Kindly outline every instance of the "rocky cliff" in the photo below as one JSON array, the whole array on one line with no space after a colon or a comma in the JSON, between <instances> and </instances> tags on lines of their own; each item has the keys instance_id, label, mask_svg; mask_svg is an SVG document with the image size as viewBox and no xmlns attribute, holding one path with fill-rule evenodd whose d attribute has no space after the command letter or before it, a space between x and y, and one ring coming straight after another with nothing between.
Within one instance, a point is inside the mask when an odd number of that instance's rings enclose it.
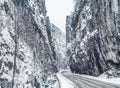
<instances>
[{"instance_id":1,"label":"rocky cliff","mask_svg":"<svg viewBox=\"0 0 120 88\"><path fill-rule=\"evenodd\" d=\"M44 0L0 0L0 86L3 88L44 88L44 84L46 81L48 76L53 74L53 73L57 72L56 57L55 52L53 46L51 46L52 40L51 34L49 33L50 31L50 24L49 19L46 15L46 11L45 2Z\"/></svg>"},{"instance_id":2,"label":"rocky cliff","mask_svg":"<svg viewBox=\"0 0 120 88\"><path fill-rule=\"evenodd\" d=\"M55 47L54 46L55 50L57 59L57 67L60 68L66 68L68 61L66 58L66 44L65 37L65 33L61 31L58 27L53 24L51 24L51 29L52 41L55 41L53 42Z\"/></svg>"},{"instance_id":3,"label":"rocky cliff","mask_svg":"<svg viewBox=\"0 0 120 88\"><path fill-rule=\"evenodd\" d=\"M68 59L71 54L71 46L72 38L73 36L71 35L73 35L72 32L71 22L71 18L72 17L68 16L66 18L66 57L67 55Z\"/></svg>"},{"instance_id":4,"label":"rocky cliff","mask_svg":"<svg viewBox=\"0 0 120 88\"><path fill-rule=\"evenodd\" d=\"M119 47L120 41L120 1L118 0L75 0L75 7L74 11L71 16L71 21L72 35L71 48L70 63L70 67L73 72L84 74L94 75L98 75L103 72L112 67L119 67L120 65L120 45Z\"/></svg>"}]
</instances>

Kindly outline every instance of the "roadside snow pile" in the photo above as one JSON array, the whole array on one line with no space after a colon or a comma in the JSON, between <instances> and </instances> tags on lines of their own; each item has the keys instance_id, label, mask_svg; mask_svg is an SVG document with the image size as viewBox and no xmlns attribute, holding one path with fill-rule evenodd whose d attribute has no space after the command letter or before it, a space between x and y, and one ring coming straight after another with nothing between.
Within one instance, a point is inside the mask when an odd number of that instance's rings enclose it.
<instances>
[{"instance_id":1,"label":"roadside snow pile","mask_svg":"<svg viewBox=\"0 0 120 88\"><path fill-rule=\"evenodd\" d=\"M113 78L120 78L120 69L110 69L110 70L105 72L98 77L103 78L110 78L108 79Z\"/></svg>"},{"instance_id":2,"label":"roadside snow pile","mask_svg":"<svg viewBox=\"0 0 120 88\"><path fill-rule=\"evenodd\" d=\"M57 73L57 75L60 85L61 88L78 88L80 87L76 87L78 86L76 85L71 81L63 76L61 73Z\"/></svg>"},{"instance_id":3,"label":"roadside snow pile","mask_svg":"<svg viewBox=\"0 0 120 88\"><path fill-rule=\"evenodd\" d=\"M86 75L80 75L80 76L88 78L92 80L93 79L94 80L98 80L99 81L108 83L113 84L120 85L120 78L109 78L111 79L102 77L97 77Z\"/></svg>"},{"instance_id":4,"label":"roadside snow pile","mask_svg":"<svg viewBox=\"0 0 120 88\"><path fill-rule=\"evenodd\" d=\"M97 80L104 82L110 83L113 84L120 85L120 70L116 69L112 69L110 70L105 72L97 77L85 75L81 75L81 76L92 79Z\"/></svg>"},{"instance_id":5,"label":"roadside snow pile","mask_svg":"<svg viewBox=\"0 0 120 88\"><path fill-rule=\"evenodd\" d=\"M100 79L107 82L119 84L120 86L120 69L110 69L110 70L105 72L99 76L99 80Z\"/></svg>"}]
</instances>

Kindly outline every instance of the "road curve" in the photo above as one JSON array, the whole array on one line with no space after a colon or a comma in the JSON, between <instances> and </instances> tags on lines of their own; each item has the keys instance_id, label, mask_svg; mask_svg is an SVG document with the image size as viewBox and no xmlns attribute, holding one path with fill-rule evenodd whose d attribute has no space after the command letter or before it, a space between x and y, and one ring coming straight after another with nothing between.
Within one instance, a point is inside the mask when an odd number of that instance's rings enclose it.
<instances>
[{"instance_id":1,"label":"road curve","mask_svg":"<svg viewBox=\"0 0 120 88\"><path fill-rule=\"evenodd\" d=\"M63 76L70 80L74 83L80 88L120 88L120 85L114 84L109 83L97 80L90 78L88 78L83 76L70 73L71 74L67 74L64 72L62 72Z\"/></svg>"}]
</instances>

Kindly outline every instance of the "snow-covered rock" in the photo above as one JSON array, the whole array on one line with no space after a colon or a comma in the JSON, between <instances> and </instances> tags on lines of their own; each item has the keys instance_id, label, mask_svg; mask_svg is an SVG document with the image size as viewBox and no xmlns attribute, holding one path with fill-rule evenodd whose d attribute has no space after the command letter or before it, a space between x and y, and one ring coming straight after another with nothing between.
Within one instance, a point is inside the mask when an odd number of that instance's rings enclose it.
<instances>
[{"instance_id":1,"label":"snow-covered rock","mask_svg":"<svg viewBox=\"0 0 120 88\"><path fill-rule=\"evenodd\" d=\"M60 85L58 79L56 75L50 75L47 79L45 86L45 88L60 88Z\"/></svg>"},{"instance_id":2,"label":"snow-covered rock","mask_svg":"<svg viewBox=\"0 0 120 88\"><path fill-rule=\"evenodd\" d=\"M47 80L48 76L52 75L53 73L57 72L57 60L55 54L54 49L52 49L51 43L52 38L49 32L51 32L49 27L50 27L49 17L46 16L46 13L45 0L0 0L0 87L5 88L44 88L44 85Z\"/></svg>"},{"instance_id":3,"label":"snow-covered rock","mask_svg":"<svg viewBox=\"0 0 120 88\"><path fill-rule=\"evenodd\" d=\"M56 46L53 48L55 48L56 56L58 60L58 63L57 64L58 68L66 68L68 64L68 59L66 59L66 44L65 37L65 33L61 31L58 27L53 24L51 24L51 32L52 40L54 44L52 45Z\"/></svg>"},{"instance_id":4,"label":"snow-covered rock","mask_svg":"<svg viewBox=\"0 0 120 88\"><path fill-rule=\"evenodd\" d=\"M119 23L120 19L119 15L120 8L119 1L117 0L75 0L75 8L73 13L72 13L70 17L71 19L71 24L70 26L72 30L70 34L72 34L71 46L70 50L71 54L69 55L70 63L70 67L73 72L84 74L94 75L98 75L102 73L108 69L112 67L110 66L118 68L120 67L120 47L119 42L120 44L119 28L120 24ZM111 64L113 65L108 65Z\"/></svg>"},{"instance_id":5,"label":"snow-covered rock","mask_svg":"<svg viewBox=\"0 0 120 88\"><path fill-rule=\"evenodd\" d=\"M115 78L120 78L120 70L118 69L113 69L115 68L111 69L99 75L99 78L106 78L110 79Z\"/></svg>"}]
</instances>

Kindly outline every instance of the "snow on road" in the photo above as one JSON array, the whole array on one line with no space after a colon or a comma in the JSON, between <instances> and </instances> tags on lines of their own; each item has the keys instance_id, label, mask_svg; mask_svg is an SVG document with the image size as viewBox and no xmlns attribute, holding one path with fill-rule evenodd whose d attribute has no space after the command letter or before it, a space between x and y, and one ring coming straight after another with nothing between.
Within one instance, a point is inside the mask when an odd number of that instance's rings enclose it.
<instances>
[{"instance_id":1,"label":"snow on road","mask_svg":"<svg viewBox=\"0 0 120 88\"><path fill-rule=\"evenodd\" d=\"M86 75L82 75L80 76L84 77L96 80L109 83L120 85L120 78L109 78L99 77L95 77Z\"/></svg>"},{"instance_id":2,"label":"snow on road","mask_svg":"<svg viewBox=\"0 0 120 88\"><path fill-rule=\"evenodd\" d=\"M60 73L57 73L57 77L58 77L61 88L78 88L80 87L76 87L78 86L76 85L71 81L65 77Z\"/></svg>"},{"instance_id":3,"label":"snow on road","mask_svg":"<svg viewBox=\"0 0 120 88\"><path fill-rule=\"evenodd\" d=\"M61 88L120 88L120 79L118 78L109 79L96 77L86 75L74 74L70 72L66 71L62 71L64 72L60 71L62 72L57 73L57 77L58 77Z\"/></svg>"}]
</instances>

